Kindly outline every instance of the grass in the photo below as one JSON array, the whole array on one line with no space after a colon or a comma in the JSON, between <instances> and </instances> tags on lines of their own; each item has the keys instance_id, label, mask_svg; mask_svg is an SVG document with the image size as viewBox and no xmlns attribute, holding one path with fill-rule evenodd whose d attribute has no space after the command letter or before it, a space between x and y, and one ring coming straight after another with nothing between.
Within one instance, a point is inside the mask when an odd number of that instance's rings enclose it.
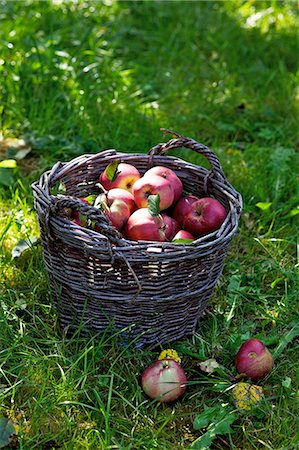
<instances>
[{"instance_id":1,"label":"grass","mask_svg":"<svg viewBox=\"0 0 299 450\"><path fill-rule=\"evenodd\" d=\"M298 412L298 293L296 258L298 195L296 175L298 143L296 93L298 50L296 4L290 1L170 2L81 2L0 1L0 99L1 160L14 159L17 167L10 169L0 168L1 307L0 312L0 415L11 418L17 426L18 435L9 446L22 449L158 449L172 450L203 447L197 439L212 428L193 429L194 420L204 415L205 408L215 407L218 412L211 425L215 426L222 407L236 415L232 425L212 440L211 449L254 450L258 449L293 450L298 448L296 429ZM182 400L168 406L149 401L140 389L139 374L159 353L120 345L120 336L108 332L84 338L80 332L70 338L59 331L39 244L23 252L19 258L12 258L12 249L20 241L39 234L30 184L58 160L69 160L78 155L113 147L125 152L144 151L166 139L159 127L170 128L211 146L218 156L229 180L243 196L244 210L238 233L230 249L224 270L209 306L209 313L194 336L172 344L180 353L190 384ZM261 338L275 355L275 369L262 383L265 398L259 407L247 412L236 411L226 379L234 374L233 359L239 345L252 335ZM198 365L213 356L224 370L212 375L203 374ZM21 154L9 143L8 138L24 138L27 155ZM183 149L180 156L197 164L207 164L199 157Z\"/></svg>"}]
</instances>

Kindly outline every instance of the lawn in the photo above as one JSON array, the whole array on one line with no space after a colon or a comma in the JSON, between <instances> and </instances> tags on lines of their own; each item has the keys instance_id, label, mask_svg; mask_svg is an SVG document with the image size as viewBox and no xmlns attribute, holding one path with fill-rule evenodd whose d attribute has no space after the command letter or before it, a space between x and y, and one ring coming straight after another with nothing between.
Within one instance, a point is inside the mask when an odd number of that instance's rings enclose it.
<instances>
[{"instance_id":1,"label":"lawn","mask_svg":"<svg viewBox=\"0 0 299 450\"><path fill-rule=\"evenodd\" d=\"M299 330L296 246L298 223L297 147L298 143L298 19L295 1L115 1L10 1L0 0L0 274L0 448L6 445L5 417L13 421L15 434L9 447L27 450L73 449L172 450L184 449L243 450L294 450L299 448L297 431L299 398L298 345ZM24 250L19 243L40 237L30 184L58 161L67 161L82 154L113 148L123 152L147 152L153 145L169 140L160 127L170 129L208 145L216 154L230 183L242 194L244 207L238 231L230 247L224 269L208 307L207 314L194 334L170 345L179 353L188 378L187 391L177 402L167 405L152 401L144 394L139 384L140 374L159 355L160 349L136 349L134 345L123 346L120 336L107 332L86 337L79 331L71 338L59 330L39 241ZM246 410L238 408L232 397L231 389L235 382L234 357L241 344L250 337L257 337L265 343L276 359L274 369L265 379L256 383L263 388L262 402ZM173 153L192 163L206 165L204 159L185 149ZM202 362L215 358L220 367L210 374L202 369Z\"/></svg>"}]
</instances>

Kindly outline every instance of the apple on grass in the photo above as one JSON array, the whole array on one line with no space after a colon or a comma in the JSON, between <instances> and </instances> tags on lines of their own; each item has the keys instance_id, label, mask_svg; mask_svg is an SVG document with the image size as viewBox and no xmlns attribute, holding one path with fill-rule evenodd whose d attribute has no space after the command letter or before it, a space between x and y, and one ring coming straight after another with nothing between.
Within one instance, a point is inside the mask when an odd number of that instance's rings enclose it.
<instances>
[{"instance_id":1,"label":"apple on grass","mask_svg":"<svg viewBox=\"0 0 299 450\"><path fill-rule=\"evenodd\" d=\"M154 195L160 195L160 209L161 211L166 209L172 205L174 198L174 193L173 188L170 182L164 178L159 176L154 175L150 177L142 177L134 183L132 190L133 197L136 204L138 208L146 208L148 205L148 200L149 196Z\"/></svg>"},{"instance_id":2,"label":"apple on grass","mask_svg":"<svg viewBox=\"0 0 299 450\"><path fill-rule=\"evenodd\" d=\"M187 378L184 369L180 366L178 362L172 359L162 359L156 361L144 370L141 376L141 385L144 392L152 399L154 399L162 403L166 403L174 401L184 394L186 388Z\"/></svg>"},{"instance_id":3,"label":"apple on grass","mask_svg":"<svg viewBox=\"0 0 299 450\"><path fill-rule=\"evenodd\" d=\"M163 213L162 216L165 226L165 236L167 241L171 241L177 232L179 231L180 227L179 223L176 220L165 213Z\"/></svg>"},{"instance_id":4,"label":"apple on grass","mask_svg":"<svg viewBox=\"0 0 299 450\"><path fill-rule=\"evenodd\" d=\"M272 369L274 365L274 360L272 355L263 342L257 339L252 338L244 342L239 349L235 358L235 365L237 370L239 374L244 374L253 380L258 380L264 378Z\"/></svg>"},{"instance_id":5,"label":"apple on grass","mask_svg":"<svg viewBox=\"0 0 299 450\"><path fill-rule=\"evenodd\" d=\"M141 208L134 211L128 219L124 230L124 234L127 239L134 240L155 241L162 242L166 240L165 231L165 224L161 216L159 215L154 216L149 212L148 208Z\"/></svg>"},{"instance_id":6,"label":"apple on grass","mask_svg":"<svg viewBox=\"0 0 299 450\"><path fill-rule=\"evenodd\" d=\"M131 192L134 184L141 176L137 168L130 164L120 162L117 160L109 164L101 174L99 180L102 186L107 190L115 188L121 188L127 190Z\"/></svg>"},{"instance_id":7,"label":"apple on grass","mask_svg":"<svg viewBox=\"0 0 299 450\"><path fill-rule=\"evenodd\" d=\"M150 169L144 173L144 177L159 176L169 181L173 188L174 194L173 204L174 203L176 203L181 196L182 194L183 186L182 182L173 170L170 169L162 166L155 166Z\"/></svg>"},{"instance_id":8,"label":"apple on grass","mask_svg":"<svg viewBox=\"0 0 299 450\"><path fill-rule=\"evenodd\" d=\"M177 202L174 207L173 214L172 212L172 217L178 221L180 225L181 224L183 223L184 218L189 211L192 204L199 199L197 196L189 195L183 195Z\"/></svg>"},{"instance_id":9,"label":"apple on grass","mask_svg":"<svg viewBox=\"0 0 299 450\"><path fill-rule=\"evenodd\" d=\"M226 210L222 204L217 200L211 197L204 197L192 203L186 215L183 220L183 228L188 231L195 236L199 236L207 234L219 228L224 221L227 215Z\"/></svg>"}]
</instances>

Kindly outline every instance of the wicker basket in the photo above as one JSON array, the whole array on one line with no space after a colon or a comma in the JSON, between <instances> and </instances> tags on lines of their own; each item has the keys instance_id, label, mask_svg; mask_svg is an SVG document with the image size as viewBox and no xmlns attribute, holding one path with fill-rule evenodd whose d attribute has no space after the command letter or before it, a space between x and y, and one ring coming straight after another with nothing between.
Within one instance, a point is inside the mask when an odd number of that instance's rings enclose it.
<instances>
[{"instance_id":1,"label":"wicker basket","mask_svg":"<svg viewBox=\"0 0 299 450\"><path fill-rule=\"evenodd\" d=\"M138 345L149 344L153 346L167 343L188 336L195 331L199 318L204 314L216 283L221 273L229 245L237 229L242 206L241 196L227 181L218 159L210 149L190 138L180 136L153 147L148 154L134 154L120 153L114 150L106 150L96 154L80 156L67 163L58 162L51 170L43 174L38 182L33 183L35 206L39 219L44 258L61 327L75 330L82 322L86 330L98 332L111 326ZM173 170L183 182L184 192L200 196L213 196L223 204L227 211L227 217L221 228L188 244L135 241L124 239L99 210L81 202L78 198L98 191L97 185L100 172L115 159L134 164L142 174L152 165L162 165ZM175 157L164 155L167 151L183 147L190 149L206 157L211 165L211 171ZM77 225L62 216L59 212L66 207L76 208L99 226L101 231L97 232ZM53 194L53 187L60 183L65 184L67 195Z\"/></svg>"}]
</instances>

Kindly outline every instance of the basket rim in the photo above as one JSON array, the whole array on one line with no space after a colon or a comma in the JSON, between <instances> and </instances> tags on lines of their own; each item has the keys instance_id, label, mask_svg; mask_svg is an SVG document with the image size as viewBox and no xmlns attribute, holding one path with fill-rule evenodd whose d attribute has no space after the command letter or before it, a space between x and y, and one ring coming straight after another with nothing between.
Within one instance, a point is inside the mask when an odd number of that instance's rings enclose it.
<instances>
[{"instance_id":1,"label":"basket rim","mask_svg":"<svg viewBox=\"0 0 299 450\"><path fill-rule=\"evenodd\" d=\"M186 252L187 248L194 258L194 254L200 248L202 255L202 250L206 249L208 255L217 246L231 240L237 230L242 208L242 197L227 180L212 179L214 186L219 189L228 200L229 210L226 219L219 229L198 238L189 244L183 243L149 241L134 241L121 237L117 245L113 248L109 245L110 251L120 253L130 253L130 251L146 251L148 257L163 258L170 254L174 257L178 257ZM42 174L39 179L32 184L35 200L35 206L39 216L47 211L61 197L50 194L50 189L72 168L78 169L92 163L94 164L106 158L110 160L121 159L126 162L138 159L145 161L149 161L153 156L145 153L129 153L121 152L115 149L105 149L96 153L80 155L65 162L58 161L53 167ZM105 234L73 224L68 220L58 216L52 215L50 219L53 229L63 234L67 231L69 233L73 233L74 242L81 241L84 235L94 243L99 242L103 243L103 240L109 240ZM212 172L205 168L175 156L165 155L155 155L154 160L160 162L170 161L175 164L187 167L189 169L203 173L208 177ZM73 198L80 206L80 200ZM229 231L225 226L230 225Z\"/></svg>"}]
</instances>

